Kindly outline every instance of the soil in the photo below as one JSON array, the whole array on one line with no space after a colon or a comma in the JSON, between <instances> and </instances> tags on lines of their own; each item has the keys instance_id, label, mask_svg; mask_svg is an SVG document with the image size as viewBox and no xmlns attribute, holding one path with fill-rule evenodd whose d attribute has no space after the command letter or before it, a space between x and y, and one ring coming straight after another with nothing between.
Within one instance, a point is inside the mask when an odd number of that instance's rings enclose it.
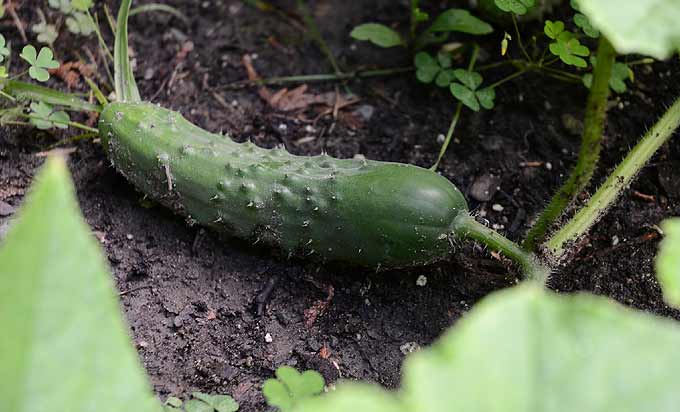
<instances>
[{"instance_id":1,"label":"soil","mask_svg":"<svg viewBox=\"0 0 680 412\"><path fill-rule=\"evenodd\" d=\"M410 348L429 344L488 293L515 285L520 279L516 269L475 245L467 245L445 262L422 268L377 273L338 266L324 266L277 258L267 251L217 237L150 203L109 166L99 145L86 141L67 145L75 149L69 162L85 218L99 237L109 259L134 340L156 391L162 397L198 391L233 394L245 411L266 409L259 388L280 364L319 370L330 383L340 378L370 380L389 387L397 387L404 353ZM324 150L336 157L364 157L431 166L439 150L438 134L445 133L455 106L450 94L418 83L411 74L383 77L342 85L330 82L308 83L309 94L353 92L361 101L311 122L318 114L311 109L302 113L277 111L260 98L255 87L229 87L247 78L241 57L249 54L258 73L264 77L332 72L327 61L304 31L292 1L275 3L289 14L265 13L236 0L168 1L188 16L187 24L161 14L144 14L131 20L131 40L142 95L180 112L200 126L211 131L229 130L239 142L248 138L267 148L281 143L296 154L317 154ZM578 130L587 89L532 74L499 87L495 110L474 113L466 109L456 138L441 164L441 172L465 192L473 210L512 239L519 240L573 165L579 145ZM680 319L680 313L665 306L652 268L659 238L656 225L665 218L680 214L680 142L677 138L665 146L616 205L594 229L575 258L553 275L549 286L559 292L589 291L652 313ZM593 186L598 184L678 94L680 67L675 61L635 67L635 82L630 91L612 99L600 167ZM323 0L313 3L312 11L330 48L343 68L408 66L409 58L405 50L383 50L350 40L348 33L355 24L377 20L405 28L406 2L360 2ZM35 154L67 135L38 132L29 128L1 127L0 131L0 228L19 205L42 158ZM84 42L63 29L55 51L64 62L86 56L85 47L96 53L96 40ZM469 196L474 183L497 182L489 201L479 202ZM37 23L36 2L25 1L18 14L31 23ZM491 60L499 40L497 35L485 40L482 62ZM4 19L0 30L18 44L20 40L11 20ZM273 286L269 299L258 315L257 302ZM503 70L488 73L490 81L503 75ZM43 7L52 22L59 16ZM65 89L64 82L54 79L52 85ZM100 82L106 80L104 69L99 69ZM115 10L118 2L105 1L111 8Z\"/></svg>"}]
</instances>

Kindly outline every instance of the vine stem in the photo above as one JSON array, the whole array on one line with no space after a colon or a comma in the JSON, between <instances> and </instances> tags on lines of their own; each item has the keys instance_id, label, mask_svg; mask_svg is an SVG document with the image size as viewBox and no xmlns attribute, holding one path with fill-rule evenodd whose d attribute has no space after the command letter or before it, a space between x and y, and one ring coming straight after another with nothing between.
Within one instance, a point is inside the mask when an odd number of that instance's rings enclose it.
<instances>
[{"instance_id":1,"label":"vine stem","mask_svg":"<svg viewBox=\"0 0 680 412\"><path fill-rule=\"evenodd\" d=\"M593 174L599 158L606 114L607 101L609 96L609 81L616 55L615 49L603 35L599 42L597 57L598 63L593 72L593 82L587 102L581 146L577 162L568 179L553 197L532 228L528 233L523 245L525 249L533 251L544 238L547 232L555 221L561 216L566 208L573 200L589 183Z\"/></svg>"},{"instance_id":2,"label":"vine stem","mask_svg":"<svg viewBox=\"0 0 680 412\"><path fill-rule=\"evenodd\" d=\"M524 276L529 280L537 282L544 286L550 274L549 267L540 262L534 254L523 249L517 244L479 222L473 217L465 213L461 213L454 221L452 227L454 233L461 238L479 241L493 250L501 252L507 257L521 266Z\"/></svg>"},{"instance_id":3,"label":"vine stem","mask_svg":"<svg viewBox=\"0 0 680 412\"><path fill-rule=\"evenodd\" d=\"M579 239L602 217L608 208L612 205L659 148L663 144L669 139L680 125L680 100L679 98L644 136L640 142L632 149L605 182L590 199L585 207L580 210L571 220L551 237L545 244L549 258L557 263L562 261L569 245Z\"/></svg>"}]
</instances>

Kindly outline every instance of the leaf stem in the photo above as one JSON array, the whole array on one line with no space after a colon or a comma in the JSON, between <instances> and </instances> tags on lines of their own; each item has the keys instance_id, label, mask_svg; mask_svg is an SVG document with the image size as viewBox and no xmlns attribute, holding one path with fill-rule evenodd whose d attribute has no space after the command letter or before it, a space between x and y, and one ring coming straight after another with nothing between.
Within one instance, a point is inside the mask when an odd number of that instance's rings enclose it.
<instances>
[{"instance_id":1,"label":"leaf stem","mask_svg":"<svg viewBox=\"0 0 680 412\"><path fill-rule=\"evenodd\" d=\"M527 62L531 63L533 61L529 55L523 43L520 32L518 26L516 17L514 13L510 13L511 15L515 31L517 38L517 40L521 50L525 57Z\"/></svg>"},{"instance_id":2,"label":"leaf stem","mask_svg":"<svg viewBox=\"0 0 680 412\"><path fill-rule=\"evenodd\" d=\"M52 123L57 124L68 126L76 128L92 133L98 133L98 129L93 128L78 122L70 121L65 122L57 119L52 119L43 117L30 114L21 113L21 114L17 113L17 116L28 119L32 119L44 121Z\"/></svg>"},{"instance_id":3,"label":"leaf stem","mask_svg":"<svg viewBox=\"0 0 680 412\"><path fill-rule=\"evenodd\" d=\"M296 2L312 38L316 43L331 65L335 73L339 74L343 73L338 64L333 54L323 38L314 19L311 15L307 6L306 0L299 0Z\"/></svg>"},{"instance_id":4,"label":"leaf stem","mask_svg":"<svg viewBox=\"0 0 680 412\"><path fill-rule=\"evenodd\" d=\"M506 82L518 77L524 74L529 70L525 68L521 69L516 72L509 75L504 78L499 80L488 87L489 88L495 88L501 85Z\"/></svg>"},{"instance_id":5,"label":"leaf stem","mask_svg":"<svg viewBox=\"0 0 680 412\"><path fill-rule=\"evenodd\" d=\"M607 102L609 95L609 81L616 55L615 51L607 39L603 35L599 42L597 55L598 63L593 72L593 82L587 102L581 146L577 162L568 179L553 197L528 234L522 246L528 250L535 250L556 219L560 217L566 208L581 191L588 185L596 167L601 149L601 143L606 115Z\"/></svg>"},{"instance_id":6,"label":"leaf stem","mask_svg":"<svg viewBox=\"0 0 680 412\"><path fill-rule=\"evenodd\" d=\"M358 71L347 73L334 73L290 76L278 77L234 83L223 87L225 89L232 89L250 85L267 85L289 83L312 82L335 81L343 81L363 78L378 77L397 75L414 71L415 67L403 67L401 68L394 68L370 70Z\"/></svg>"},{"instance_id":7,"label":"leaf stem","mask_svg":"<svg viewBox=\"0 0 680 412\"><path fill-rule=\"evenodd\" d=\"M14 80L3 81L3 91L8 94L19 100L28 100L41 101L49 104L62 106L76 111L87 112L101 112L101 106L90 103L84 100L77 95L62 92L49 88L30 83Z\"/></svg>"},{"instance_id":8,"label":"leaf stem","mask_svg":"<svg viewBox=\"0 0 680 412\"><path fill-rule=\"evenodd\" d=\"M589 200L586 206L579 211L571 220L551 237L545 244L547 250L551 259L558 263L564 258L568 245L582 237L603 215L606 211L618 198L622 192L626 189L637 174L647 163L662 144L666 142L680 125L680 99L678 99L646 134L642 139L626 156L604 183ZM600 65L600 58L598 57L598 68Z\"/></svg>"},{"instance_id":9,"label":"leaf stem","mask_svg":"<svg viewBox=\"0 0 680 412\"><path fill-rule=\"evenodd\" d=\"M436 161L430 168L430 170L435 171L438 167L438 166L447 150L459 119L462 112L463 105L461 101L459 101L456 107L456 109L448 130L445 140L441 148ZM468 67L468 71L472 71L476 62L478 56L479 50L479 46L475 43Z\"/></svg>"},{"instance_id":10,"label":"leaf stem","mask_svg":"<svg viewBox=\"0 0 680 412\"><path fill-rule=\"evenodd\" d=\"M497 232L485 226L466 213L462 213L453 221L453 232L457 235L464 239L470 239L478 241L496 251L500 251L507 257L521 266L525 277L529 280L537 282L544 285L547 280L551 270L545 265L540 262L534 254L523 249L517 244L511 241Z\"/></svg>"}]
</instances>

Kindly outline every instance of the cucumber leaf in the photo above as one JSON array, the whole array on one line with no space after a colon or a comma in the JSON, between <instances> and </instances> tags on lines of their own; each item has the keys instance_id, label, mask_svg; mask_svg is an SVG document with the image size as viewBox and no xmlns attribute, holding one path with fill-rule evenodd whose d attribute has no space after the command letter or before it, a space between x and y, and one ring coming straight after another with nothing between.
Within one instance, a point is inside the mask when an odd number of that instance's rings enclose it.
<instances>
[{"instance_id":1,"label":"cucumber leaf","mask_svg":"<svg viewBox=\"0 0 680 412\"><path fill-rule=\"evenodd\" d=\"M637 312L606 299L584 294L568 296L558 295L533 285L522 285L491 295L476 305L470 313L433 346L411 355L405 362L401 390L392 392L367 384L337 384L338 390L325 396L305 400L296 411L304 412L371 411L410 412L419 411L438 412L449 411L488 412L547 411L631 412L646 411L673 411L680 402L680 377L677 372L680 365L680 327L676 322Z\"/></svg>"},{"instance_id":2,"label":"cucumber leaf","mask_svg":"<svg viewBox=\"0 0 680 412\"><path fill-rule=\"evenodd\" d=\"M659 254L656 261L656 269L658 278L664 293L664 297L667 303L677 308L680 308L680 218L675 218L663 222L662 227L666 238L662 241Z\"/></svg>"},{"instance_id":3,"label":"cucumber leaf","mask_svg":"<svg viewBox=\"0 0 680 412\"><path fill-rule=\"evenodd\" d=\"M578 2L579 10L586 15L594 28L599 29L611 42L618 52L623 54L636 53L648 55L662 59L669 56L680 48L680 28L677 23L680 19L680 1L674 0L639 0L622 2L621 0L589 0Z\"/></svg>"},{"instance_id":4,"label":"cucumber leaf","mask_svg":"<svg viewBox=\"0 0 680 412\"><path fill-rule=\"evenodd\" d=\"M108 273L104 257L80 213L65 162L62 158L50 158L41 172L32 190L0 249L0 324L3 328L0 343L0 395L3 410L15 412L54 411L84 412L159 411L160 407L152 393L122 320L111 277Z\"/></svg>"}]
</instances>

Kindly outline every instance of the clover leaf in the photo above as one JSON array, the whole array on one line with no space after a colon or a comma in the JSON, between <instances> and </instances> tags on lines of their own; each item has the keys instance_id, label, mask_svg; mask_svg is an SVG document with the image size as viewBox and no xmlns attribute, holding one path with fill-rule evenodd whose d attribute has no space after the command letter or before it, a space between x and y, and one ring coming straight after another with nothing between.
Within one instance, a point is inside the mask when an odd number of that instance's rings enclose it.
<instances>
[{"instance_id":1,"label":"clover leaf","mask_svg":"<svg viewBox=\"0 0 680 412\"><path fill-rule=\"evenodd\" d=\"M595 27L593 27L589 19L583 14L579 13L574 15L574 22L588 37L595 38L599 37L600 33Z\"/></svg>"},{"instance_id":2,"label":"clover leaf","mask_svg":"<svg viewBox=\"0 0 680 412\"><path fill-rule=\"evenodd\" d=\"M484 80L479 73L461 69L457 69L452 72L456 78L460 83L456 82L451 83L449 87L453 96L473 111L479 111L481 108L490 109L494 108L495 90L491 88L478 89Z\"/></svg>"},{"instance_id":3,"label":"clover leaf","mask_svg":"<svg viewBox=\"0 0 680 412\"><path fill-rule=\"evenodd\" d=\"M51 7L57 9L63 13L66 14L70 13L72 11L72 7L71 0L49 0L48 2L50 6Z\"/></svg>"},{"instance_id":4,"label":"clover leaf","mask_svg":"<svg viewBox=\"0 0 680 412\"><path fill-rule=\"evenodd\" d=\"M69 115L64 111L55 111L51 105L43 102L33 102L30 106L33 117L30 118L30 123L41 130L47 130L54 127L62 129L68 128L68 123L70 120Z\"/></svg>"},{"instance_id":5,"label":"clover leaf","mask_svg":"<svg viewBox=\"0 0 680 412\"><path fill-rule=\"evenodd\" d=\"M39 53L37 53L35 47L31 45L26 45L19 56L30 64L29 73L30 77L38 81L43 82L49 80L50 76L47 69L55 69L59 67L59 63L53 59L53 54L52 50L46 47L42 47Z\"/></svg>"},{"instance_id":6,"label":"clover leaf","mask_svg":"<svg viewBox=\"0 0 680 412\"><path fill-rule=\"evenodd\" d=\"M93 0L72 0L71 4L74 9L84 12L90 9L93 5Z\"/></svg>"},{"instance_id":7,"label":"clover leaf","mask_svg":"<svg viewBox=\"0 0 680 412\"><path fill-rule=\"evenodd\" d=\"M627 89L626 80L634 81L634 73L627 64L616 61L612 67L612 72L609 81L609 87L615 92L620 94L626 92ZM587 73L582 77L583 84L588 88L592 87L593 73ZM595 56L591 56L590 61L593 68L597 65L597 60Z\"/></svg>"},{"instance_id":8,"label":"clover leaf","mask_svg":"<svg viewBox=\"0 0 680 412\"><path fill-rule=\"evenodd\" d=\"M318 372L311 370L300 373L293 367L283 366L278 368L275 372L277 379L269 379L263 384L262 392L268 404L277 408L282 412L287 412L292 410L298 402L315 396L321 393L324 388L324 379Z\"/></svg>"},{"instance_id":9,"label":"clover leaf","mask_svg":"<svg viewBox=\"0 0 680 412\"><path fill-rule=\"evenodd\" d=\"M451 82L456 79L451 68L450 70L452 62L450 53L439 52L436 58L435 58L426 52L418 52L413 60L416 67L416 76L418 80L424 83L430 83L434 80L436 85L440 87L448 87Z\"/></svg>"},{"instance_id":10,"label":"clover leaf","mask_svg":"<svg viewBox=\"0 0 680 412\"><path fill-rule=\"evenodd\" d=\"M564 30L565 26L562 21L554 21L546 20L544 27L544 32L548 37L552 39L556 39Z\"/></svg>"},{"instance_id":11,"label":"clover leaf","mask_svg":"<svg viewBox=\"0 0 680 412\"><path fill-rule=\"evenodd\" d=\"M58 33L55 26L44 22L40 22L40 23L33 25L31 29L34 33L38 34L37 39L40 42L46 44L53 44L56 40L58 36Z\"/></svg>"},{"instance_id":12,"label":"clover leaf","mask_svg":"<svg viewBox=\"0 0 680 412\"><path fill-rule=\"evenodd\" d=\"M563 63L583 68L587 67L587 62L582 57L589 56L590 52L588 48L580 43L578 39L571 32L563 31L557 37L555 42L550 43L549 48L552 54L559 57Z\"/></svg>"},{"instance_id":13,"label":"clover leaf","mask_svg":"<svg viewBox=\"0 0 680 412\"><path fill-rule=\"evenodd\" d=\"M0 34L0 62L1 62L7 57L10 55L10 51L8 47L6 45L6 40L2 34Z\"/></svg>"},{"instance_id":14,"label":"clover leaf","mask_svg":"<svg viewBox=\"0 0 680 412\"><path fill-rule=\"evenodd\" d=\"M680 218L673 218L663 222L661 226L665 235L660 247L659 253L656 260L656 265L657 276L663 292L664 300L670 305L680 309L680 269L680 230Z\"/></svg>"},{"instance_id":15,"label":"clover leaf","mask_svg":"<svg viewBox=\"0 0 680 412\"><path fill-rule=\"evenodd\" d=\"M0 78L7 78L9 75L5 66L0 66ZM0 85L0 89L2 88Z\"/></svg>"},{"instance_id":16,"label":"clover leaf","mask_svg":"<svg viewBox=\"0 0 680 412\"><path fill-rule=\"evenodd\" d=\"M87 36L93 33L96 28L91 18L87 14L79 12L74 12L71 16L67 17L66 22L69 31L74 34L81 34Z\"/></svg>"},{"instance_id":17,"label":"clover leaf","mask_svg":"<svg viewBox=\"0 0 680 412\"><path fill-rule=\"evenodd\" d=\"M507 12L511 12L516 14L521 15L525 14L528 10L534 6L536 0L495 0L496 6L503 11Z\"/></svg>"}]
</instances>

